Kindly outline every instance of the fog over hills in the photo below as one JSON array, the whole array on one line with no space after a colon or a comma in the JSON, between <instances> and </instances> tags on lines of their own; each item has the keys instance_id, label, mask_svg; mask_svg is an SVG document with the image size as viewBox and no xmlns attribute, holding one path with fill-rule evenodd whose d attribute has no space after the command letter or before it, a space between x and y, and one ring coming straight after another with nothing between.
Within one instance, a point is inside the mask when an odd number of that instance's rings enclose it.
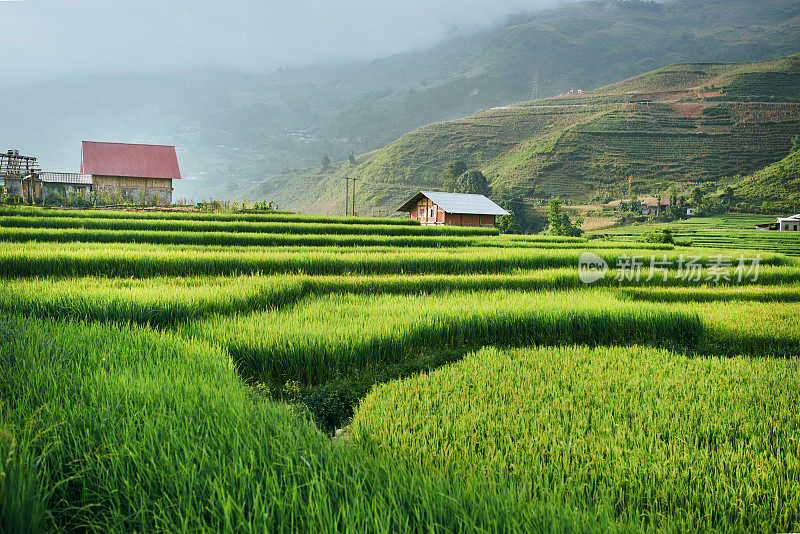
<instances>
[{"instance_id":1,"label":"fog over hills","mask_svg":"<svg viewBox=\"0 0 800 534\"><path fill-rule=\"evenodd\" d=\"M209 47L196 53L179 48L144 47L154 60L149 74L136 61L128 71L116 71L107 64L128 49L114 46L94 72L80 73L67 61L64 68L53 68L55 78L26 81L30 73L18 72L18 82L0 90L8 109L0 126L0 143L39 156L43 167L50 170L76 170L80 159L80 139L175 144L185 180L176 185L176 197L240 196L260 182L263 196L281 198L285 208L307 208L280 188L293 187L286 173L318 164L323 152L335 161L374 150L421 126L461 117L482 109L578 89L590 90L670 63L706 61L748 61L787 55L800 50L800 7L793 1L702 0L660 4L634 1L587 2L507 17L509 12L522 9L522 3L504 3L493 18L478 10L472 14L489 20L485 25L452 7L455 29L446 38L448 12L419 12L426 22L422 39L408 39L404 51L390 55L402 38L394 32L386 43L365 31L366 26L381 29L377 11L355 25L350 49L332 46L329 55L317 53L327 34L271 35L258 53L231 53L248 45L230 32L217 57ZM276 46L299 50L292 68L276 68L265 59ZM175 31L176 42L193 30L182 27ZM311 65L309 58L324 58L325 64ZM211 58L205 63L196 58L205 54ZM222 28L236 26L228 20Z\"/></svg>"}]
</instances>

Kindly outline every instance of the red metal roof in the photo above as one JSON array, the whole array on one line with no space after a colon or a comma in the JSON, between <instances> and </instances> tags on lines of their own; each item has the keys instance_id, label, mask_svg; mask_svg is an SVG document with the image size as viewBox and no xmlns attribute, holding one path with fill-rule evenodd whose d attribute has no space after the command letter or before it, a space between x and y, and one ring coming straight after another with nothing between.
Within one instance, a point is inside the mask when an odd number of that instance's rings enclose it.
<instances>
[{"instance_id":1,"label":"red metal roof","mask_svg":"<svg viewBox=\"0 0 800 534\"><path fill-rule=\"evenodd\" d=\"M180 172L174 146L96 142L82 141L81 172L86 174L131 177L181 179Z\"/></svg>"}]
</instances>

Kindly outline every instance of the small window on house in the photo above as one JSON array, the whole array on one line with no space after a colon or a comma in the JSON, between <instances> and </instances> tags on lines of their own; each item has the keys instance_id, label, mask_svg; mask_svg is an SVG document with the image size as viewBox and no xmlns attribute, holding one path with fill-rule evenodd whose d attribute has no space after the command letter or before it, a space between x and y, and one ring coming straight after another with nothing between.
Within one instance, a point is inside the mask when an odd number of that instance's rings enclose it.
<instances>
[{"instance_id":1,"label":"small window on house","mask_svg":"<svg viewBox=\"0 0 800 534\"><path fill-rule=\"evenodd\" d=\"M418 215L421 219L422 218L425 216L425 208L421 206L418 209Z\"/></svg>"},{"instance_id":2,"label":"small window on house","mask_svg":"<svg viewBox=\"0 0 800 534\"><path fill-rule=\"evenodd\" d=\"M429 217L433 218L435 213L435 208L431 207L429 211Z\"/></svg>"}]
</instances>

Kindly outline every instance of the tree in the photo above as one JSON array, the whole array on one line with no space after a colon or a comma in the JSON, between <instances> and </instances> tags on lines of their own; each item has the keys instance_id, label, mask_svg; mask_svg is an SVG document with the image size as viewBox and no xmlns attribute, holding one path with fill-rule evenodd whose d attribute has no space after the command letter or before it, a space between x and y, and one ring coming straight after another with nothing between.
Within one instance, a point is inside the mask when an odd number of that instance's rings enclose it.
<instances>
[{"instance_id":1,"label":"tree","mask_svg":"<svg viewBox=\"0 0 800 534\"><path fill-rule=\"evenodd\" d=\"M473 171L466 172L459 176L456 182L456 187L460 193L474 194L489 195L489 189L488 182L483 172L476 170L471 170Z\"/></svg>"},{"instance_id":2,"label":"tree","mask_svg":"<svg viewBox=\"0 0 800 534\"><path fill-rule=\"evenodd\" d=\"M693 188L690 194L690 201L695 207L699 207L703 200L704 195L700 187L696 186L697 187Z\"/></svg>"},{"instance_id":3,"label":"tree","mask_svg":"<svg viewBox=\"0 0 800 534\"><path fill-rule=\"evenodd\" d=\"M327 172L330 168L331 160L327 153L323 153L321 157L321 161L322 169L323 172Z\"/></svg>"},{"instance_id":4,"label":"tree","mask_svg":"<svg viewBox=\"0 0 800 534\"><path fill-rule=\"evenodd\" d=\"M457 182L458 178L467 170L467 164L461 160L454 160L445 165L441 178L443 189L449 192L457 192L458 187Z\"/></svg>"},{"instance_id":5,"label":"tree","mask_svg":"<svg viewBox=\"0 0 800 534\"><path fill-rule=\"evenodd\" d=\"M501 233L538 233L547 225L547 219L541 212L535 209L532 203L526 201L522 194L511 189L500 179L493 184L491 198L511 214L500 217L499 226Z\"/></svg>"},{"instance_id":6,"label":"tree","mask_svg":"<svg viewBox=\"0 0 800 534\"><path fill-rule=\"evenodd\" d=\"M556 197L551 199L549 203L548 214L548 219L551 231L555 231L559 228L563 221L562 216L561 203L560 198Z\"/></svg>"},{"instance_id":7,"label":"tree","mask_svg":"<svg viewBox=\"0 0 800 534\"><path fill-rule=\"evenodd\" d=\"M348 157L348 160L351 165L355 166L356 164L356 160L353 152L351 151Z\"/></svg>"},{"instance_id":8,"label":"tree","mask_svg":"<svg viewBox=\"0 0 800 534\"><path fill-rule=\"evenodd\" d=\"M631 189L631 194L629 202L629 210L632 212L640 213L640 209L641 207L640 202L637 195L637 188L635 187Z\"/></svg>"},{"instance_id":9,"label":"tree","mask_svg":"<svg viewBox=\"0 0 800 534\"><path fill-rule=\"evenodd\" d=\"M679 199L676 185L672 184L669 188L668 193L669 197L669 201L668 214L670 218L679 218L680 212L678 203Z\"/></svg>"},{"instance_id":10,"label":"tree","mask_svg":"<svg viewBox=\"0 0 800 534\"><path fill-rule=\"evenodd\" d=\"M725 188L724 196L727 208L730 209L734 196L734 189L730 186L729 186Z\"/></svg>"},{"instance_id":11,"label":"tree","mask_svg":"<svg viewBox=\"0 0 800 534\"><path fill-rule=\"evenodd\" d=\"M445 165L445 173L453 177L457 177L467 171L467 164L462 160L454 160Z\"/></svg>"},{"instance_id":12,"label":"tree","mask_svg":"<svg viewBox=\"0 0 800 534\"><path fill-rule=\"evenodd\" d=\"M573 226L567 214L561 210L561 200L557 197L550 200L548 214L548 218L550 226L550 233L555 235L570 236L580 236L582 232L580 229Z\"/></svg>"}]
</instances>

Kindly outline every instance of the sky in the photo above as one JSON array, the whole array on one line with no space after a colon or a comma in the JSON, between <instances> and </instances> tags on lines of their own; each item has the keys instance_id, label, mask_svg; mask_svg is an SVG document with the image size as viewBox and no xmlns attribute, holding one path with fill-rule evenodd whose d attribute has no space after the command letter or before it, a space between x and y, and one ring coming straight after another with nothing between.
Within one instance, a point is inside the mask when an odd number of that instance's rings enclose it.
<instances>
[{"instance_id":1,"label":"sky","mask_svg":"<svg viewBox=\"0 0 800 534\"><path fill-rule=\"evenodd\" d=\"M16 85L67 75L119 72L160 72L209 66L267 73L279 67L294 67L321 63L363 61L431 46L454 33L475 31L501 23L508 15L555 5L557 0L161 0L0 0L0 20L3 26L2 51L5 63L0 86Z\"/></svg>"}]
</instances>

